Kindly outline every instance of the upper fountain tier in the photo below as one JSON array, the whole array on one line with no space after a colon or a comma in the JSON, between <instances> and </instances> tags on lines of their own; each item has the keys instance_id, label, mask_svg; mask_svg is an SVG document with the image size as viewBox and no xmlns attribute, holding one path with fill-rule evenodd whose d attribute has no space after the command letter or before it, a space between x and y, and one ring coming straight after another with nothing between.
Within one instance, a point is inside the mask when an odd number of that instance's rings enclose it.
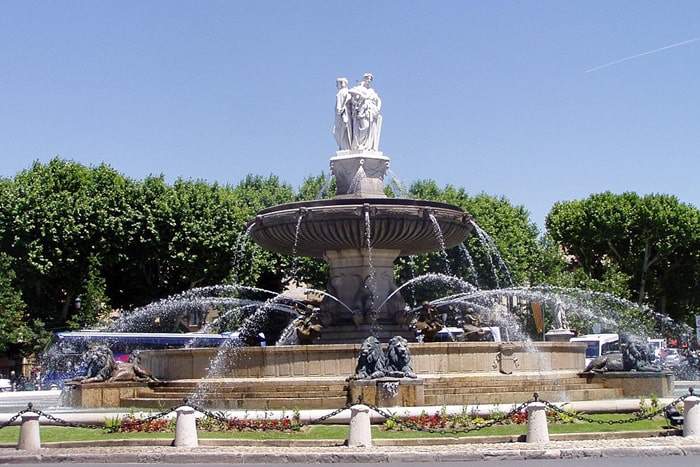
<instances>
[{"instance_id":1,"label":"upper fountain tier","mask_svg":"<svg viewBox=\"0 0 700 467\"><path fill-rule=\"evenodd\" d=\"M384 192L384 179L391 160L378 149L382 122L380 97L372 87L373 76L369 73L364 75L356 87L348 89L348 79L338 78L333 132L339 149L330 160L330 170L336 181L336 199L284 204L260 211L251 227L251 235L256 242L265 248L280 253L324 258L326 251L373 248L379 250L391 250L402 256L429 252L458 245L466 238L472 227L469 215L458 207L442 203L417 200L387 198Z\"/></svg>"},{"instance_id":2,"label":"upper fountain tier","mask_svg":"<svg viewBox=\"0 0 700 467\"><path fill-rule=\"evenodd\" d=\"M339 198L284 204L261 211L256 217L251 232L253 239L264 248L279 253L323 258L325 252L333 250L361 249L371 247L375 249L396 250L401 255L411 255L439 250L441 245L436 232L435 221L439 226L446 248L456 246L466 238L472 227L469 215L457 207L443 203L419 200L384 198ZM368 246L367 223L369 219L369 244Z\"/></svg>"}]
</instances>

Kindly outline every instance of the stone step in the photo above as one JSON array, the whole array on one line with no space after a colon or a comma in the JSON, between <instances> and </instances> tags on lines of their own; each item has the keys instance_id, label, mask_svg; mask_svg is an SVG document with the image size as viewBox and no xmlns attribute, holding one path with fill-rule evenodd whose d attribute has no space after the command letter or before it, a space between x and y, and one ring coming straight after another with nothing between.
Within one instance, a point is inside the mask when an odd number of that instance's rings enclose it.
<instances>
[{"instance_id":1,"label":"stone step","mask_svg":"<svg viewBox=\"0 0 700 467\"><path fill-rule=\"evenodd\" d=\"M234 391L230 392L224 391L206 391L207 398L216 399L259 399L282 398L290 399L307 398L342 397L346 397L347 392L302 391L304 392L276 392L272 391L258 392L248 392ZM142 398L175 399L177 398L182 399L187 396L193 393L171 392L160 392L152 393L145 391L141 391L137 394Z\"/></svg>"},{"instance_id":2,"label":"stone step","mask_svg":"<svg viewBox=\"0 0 700 467\"><path fill-rule=\"evenodd\" d=\"M311 392L328 393L346 392L348 387L343 385L331 386L291 386L277 387L265 385L232 385L228 386L212 385L206 385L201 387L207 392L259 392L286 393L290 392L299 393ZM151 388L153 392L157 393L168 392L173 392L185 394L198 390L198 386L195 385L191 386L159 386Z\"/></svg>"},{"instance_id":3,"label":"stone step","mask_svg":"<svg viewBox=\"0 0 700 467\"><path fill-rule=\"evenodd\" d=\"M510 388L515 391L520 390L525 390L534 389L546 385L550 385L564 387L574 386L580 384L589 384L580 382L574 383L563 383L552 381L542 381L540 382L527 384L503 384L496 382L483 382L480 384L463 384L458 382L450 384L442 384L438 385L430 384L425 384L426 389L433 389L437 390L455 388L475 388L475 389L492 387L503 388Z\"/></svg>"},{"instance_id":4,"label":"stone step","mask_svg":"<svg viewBox=\"0 0 700 467\"><path fill-rule=\"evenodd\" d=\"M474 405L493 404L497 403L504 404L520 404L532 398L532 393L526 392L505 392L503 393L448 394L437 394L425 395L425 405L431 406L448 405ZM585 389L581 390L566 391L566 400L573 401L580 401L621 398L623 394L621 389ZM562 391L544 391L539 393L541 399L557 402L562 399Z\"/></svg>"},{"instance_id":5,"label":"stone step","mask_svg":"<svg viewBox=\"0 0 700 467\"><path fill-rule=\"evenodd\" d=\"M528 389L539 392L544 391L567 391L589 389L606 389L604 385L599 383L587 383L563 385L544 383L546 384L533 385L529 388L525 387L520 387L514 391L514 387L485 386L481 387L442 387L438 388L428 387L425 388L425 394L466 394L489 393L512 392L526 392Z\"/></svg>"},{"instance_id":6,"label":"stone step","mask_svg":"<svg viewBox=\"0 0 700 467\"><path fill-rule=\"evenodd\" d=\"M209 399L201 404L202 408L219 409L259 409L278 410L285 409L290 411L301 407L305 409L336 409L344 406L348 400L344 397L325 397L323 398L295 398L243 399ZM122 407L162 409L176 406L182 404L182 398L125 398L121 400Z\"/></svg>"},{"instance_id":7,"label":"stone step","mask_svg":"<svg viewBox=\"0 0 700 467\"><path fill-rule=\"evenodd\" d=\"M444 387L446 388L459 386L462 387L481 387L488 386L511 387L532 387L544 384L557 384L561 385L582 384L586 384L586 381L581 379L566 379L545 378L536 380L526 380L520 381L509 379L511 380L484 379L462 380L457 379L436 381L434 380L425 380L425 386L430 387L439 388Z\"/></svg>"},{"instance_id":8,"label":"stone step","mask_svg":"<svg viewBox=\"0 0 700 467\"><path fill-rule=\"evenodd\" d=\"M585 381L586 379L570 373L529 374L524 374L515 373L510 375L498 374L455 374L433 375L419 375L426 381L433 382L456 381L472 382L475 381L502 381L525 382L549 380L566 381Z\"/></svg>"}]
</instances>

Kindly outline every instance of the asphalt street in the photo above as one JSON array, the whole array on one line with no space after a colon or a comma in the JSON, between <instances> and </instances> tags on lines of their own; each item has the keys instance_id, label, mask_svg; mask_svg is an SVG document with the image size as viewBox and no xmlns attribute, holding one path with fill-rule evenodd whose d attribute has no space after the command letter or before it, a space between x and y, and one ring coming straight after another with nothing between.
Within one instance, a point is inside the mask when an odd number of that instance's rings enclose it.
<instances>
[{"instance_id":1,"label":"asphalt street","mask_svg":"<svg viewBox=\"0 0 700 467\"><path fill-rule=\"evenodd\" d=\"M483 466L496 467L531 467L540 466L544 467L565 466L590 467L655 467L669 463L676 467L697 467L700 463L700 456L669 456L665 457L612 457L560 459L550 460L498 460L458 462L449 462L441 463L440 466L451 467L463 466L470 467L479 467ZM409 463L335 463L326 465L359 467L370 466L388 466L417 465ZM139 464L143 465L156 465L160 467L180 467L190 465L203 465L201 464ZM134 464L99 464L105 467L133 467ZM320 465L318 464L278 464L290 467ZM230 467L235 464L205 464L209 467ZM29 465L58 467L67 464L22 464ZM264 467L272 464L244 464L250 467ZM94 464L70 464L74 465L96 465ZM426 461L419 464L426 464Z\"/></svg>"}]
</instances>

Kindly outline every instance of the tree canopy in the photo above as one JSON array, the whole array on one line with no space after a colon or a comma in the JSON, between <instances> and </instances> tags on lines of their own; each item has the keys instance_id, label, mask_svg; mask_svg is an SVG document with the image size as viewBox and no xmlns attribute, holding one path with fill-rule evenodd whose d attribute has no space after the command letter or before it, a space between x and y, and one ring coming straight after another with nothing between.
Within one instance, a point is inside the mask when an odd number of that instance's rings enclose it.
<instances>
[{"instance_id":1,"label":"tree canopy","mask_svg":"<svg viewBox=\"0 0 700 467\"><path fill-rule=\"evenodd\" d=\"M318 288L325 288L327 266L321 259L291 258L266 251L246 239L246 227L258 211L276 204L332 196L334 182L324 174L308 177L297 191L275 176L248 176L236 185L211 184L200 180L177 180L170 184L160 175L134 180L105 165L90 167L56 157L47 163L37 163L10 179L0 179L0 349L31 349L49 330L96 325L114 308L133 308L193 287L235 282L279 291L293 280ZM427 271L447 271L465 278L482 288L535 284L574 286L615 293L650 305L685 321L698 306L700 270L700 212L672 196L601 193L582 200L556 203L547 219L547 235L541 235L524 206L516 206L504 197L467 193L464 189L448 185L441 188L434 180L421 180L410 186L410 197L453 203L471 214L484 235L470 235L463 247L447 251L447 263L441 253L398 259L396 272L402 282Z\"/></svg>"},{"instance_id":2,"label":"tree canopy","mask_svg":"<svg viewBox=\"0 0 700 467\"><path fill-rule=\"evenodd\" d=\"M613 267L629 277L629 296L640 304L647 303L677 319L689 320L692 311L698 307L700 296L698 281L700 277L700 212L696 207L680 202L675 196L655 194L641 196L635 193L614 194L606 192L592 195L586 199L556 203L547 217L546 224L549 233L584 271L594 279L601 279Z\"/></svg>"}]
</instances>

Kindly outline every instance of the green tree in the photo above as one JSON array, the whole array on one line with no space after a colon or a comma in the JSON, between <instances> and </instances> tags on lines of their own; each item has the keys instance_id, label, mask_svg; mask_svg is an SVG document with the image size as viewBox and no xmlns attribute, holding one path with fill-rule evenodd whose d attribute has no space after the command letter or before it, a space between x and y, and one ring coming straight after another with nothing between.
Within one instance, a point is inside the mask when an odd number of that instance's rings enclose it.
<instances>
[{"instance_id":1,"label":"green tree","mask_svg":"<svg viewBox=\"0 0 700 467\"><path fill-rule=\"evenodd\" d=\"M79 329L107 323L110 309L106 288L106 282L101 272L101 266L98 259L93 256L89 259L89 268L87 278L82 293L78 298L80 299L80 306L68 322L68 327L75 329Z\"/></svg>"},{"instance_id":2,"label":"green tree","mask_svg":"<svg viewBox=\"0 0 700 467\"><path fill-rule=\"evenodd\" d=\"M31 343L34 336L32 329L27 324L27 313L26 306L22 299L21 294L15 285L16 276L12 268L11 259L3 253L0 253L0 352L5 352L9 350L16 350Z\"/></svg>"},{"instance_id":3,"label":"green tree","mask_svg":"<svg viewBox=\"0 0 700 467\"><path fill-rule=\"evenodd\" d=\"M114 170L104 165L92 169L73 162L54 159L46 164L35 163L32 168L20 173L0 191L0 214L4 227L0 241L0 248L16 259L14 267L23 298L27 304L33 318L41 319L52 328L66 322L75 309L73 304L81 290L89 268L89 257L94 256L109 256L121 245L120 236L121 201L119 188L127 181Z\"/></svg>"},{"instance_id":4,"label":"green tree","mask_svg":"<svg viewBox=\"0 0 700 467\"><path fill-rule=\"evenodd\" d=\"M533 269L539 255L538 230L524 207L514 205L504 197L496 197L482 193L474 196L469 194L462 188L458 188L448 185L441 189L434 180L423 180L414 183L410 189L411 196L420 199L440 201L461 207L473 217L480 227L492 237L515 283L520 284L531 282ZM490 254L474 232L464 243L470 253L478 276L478 285L483 288L490 288L509 285L504 270ZM449 256L451 272L476 281L469 272L464 250L454 249L448 252ZM438 271L444 268L444 261L437 253L416 259L418 273L423 273L429 270ZM404 259L401 274L403 280L411 278Z\"/></svg>"},{"instance_id":5,"label":"green tree","mask_svg":"<svg viewBox=\"0 0 700 467\"><path fill-rule=\"evenodd\" d=\"M614 194L606 192L592 195L588 199L556 203L547 217L546 224L549 233L590 277L600 280L613 265L622 273L629 277L629 295L640 304L646 303L675 318L687 321L698 305L698 275L700 271L700 211L693 206L681 202L674 196L658 194L641 196L635 193Z\"/></svg>"}]
</instances>

